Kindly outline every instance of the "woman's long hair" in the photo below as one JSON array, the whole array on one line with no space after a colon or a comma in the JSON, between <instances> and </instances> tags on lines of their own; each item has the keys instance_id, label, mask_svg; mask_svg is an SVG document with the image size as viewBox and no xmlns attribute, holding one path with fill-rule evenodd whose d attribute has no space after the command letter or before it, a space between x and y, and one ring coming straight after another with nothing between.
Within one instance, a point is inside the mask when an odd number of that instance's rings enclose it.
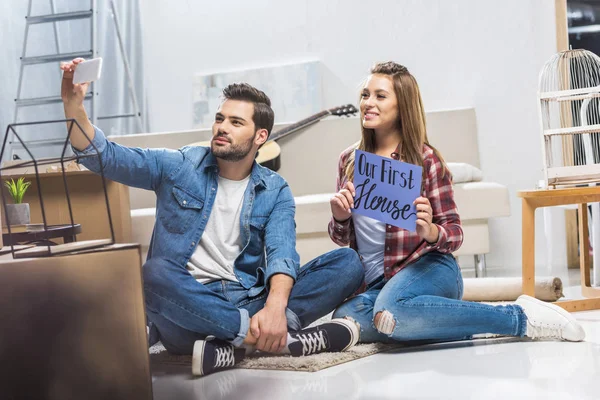
<instances>
[{"instance_id":1,"label":"woman's long hair","mask_svg":"<svg viewBox=\"0 0 600 400\"><path fill-rule=\"evenodd\" d=\"M397 122L400 134L399 143L399 156L402 161L417 165L423 166L423 147L426 143L441 161L443 166L443 177L447 172L447 168L440 153L434 147L430 145L427 137L425 113L419 88L415 78L408 72L407 68L392 61L375 64L371 69L371 74L378 74L390 76L392 80L397 101L399 118ZM363 115L361 113L361 124L362 136L357 149L372 153L376 152L375 134L374 130L365 128L362 124ZM353 180L354 174L355 155L352 151L346 165L345 173L349 180ZM428 173L423 169L423 184Z\"/></svg>"}]
</instances>

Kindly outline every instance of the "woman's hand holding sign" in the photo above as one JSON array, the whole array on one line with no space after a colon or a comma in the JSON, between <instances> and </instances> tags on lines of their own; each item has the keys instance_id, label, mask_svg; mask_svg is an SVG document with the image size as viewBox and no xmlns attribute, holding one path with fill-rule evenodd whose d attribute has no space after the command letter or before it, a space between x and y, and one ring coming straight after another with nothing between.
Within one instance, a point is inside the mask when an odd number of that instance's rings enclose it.
<instances>
[{"instance_id":1,"label":"woman's hand holding sign","mask_svg":"<svg viewBox=\"0 0 600 400\"><path fill-rule=\"evenodd\" d=\"M343 222L347 220L351 217L351 210L354 206L354 202L355 190L354 186L352 182L347 182L342 189L331 198L330 201L331 208L334 219L339 222Z\"/></svg>"},{"instance_id":2,"label":"woman's hand holding sign","mask_svg":"<svg viewBox=\"0 0 600 400\"><path fill-rule=\"evenodd\" d=\"M416 230L419 236L430 243L434 243L438 241L439 230L437 225L432 222L433 218L433 211L429 200L425 197L419 197L412 203L416 206L417 214L416 224L417 224Z\"/></svg>"}]
</instances>

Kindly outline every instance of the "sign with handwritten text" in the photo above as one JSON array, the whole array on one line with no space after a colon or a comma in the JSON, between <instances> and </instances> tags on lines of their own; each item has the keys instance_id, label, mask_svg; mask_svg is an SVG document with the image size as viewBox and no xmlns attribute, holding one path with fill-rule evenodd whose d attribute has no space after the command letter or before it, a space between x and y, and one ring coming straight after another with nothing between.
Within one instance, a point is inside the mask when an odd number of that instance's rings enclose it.
<instances>
[{"instance_id":1,"label":"sign with handwritten text","mask_svg":"<svg viewBox=\"0 0 600 400\"><path fill-rule=\"evenodd\" d=\"M354 184L356 193L353 212L411 231L416 231L416 208L413 203L420 195L422 176L422 167L369 153L356 149L355 157Z\"/></svg>"}]
</instances>

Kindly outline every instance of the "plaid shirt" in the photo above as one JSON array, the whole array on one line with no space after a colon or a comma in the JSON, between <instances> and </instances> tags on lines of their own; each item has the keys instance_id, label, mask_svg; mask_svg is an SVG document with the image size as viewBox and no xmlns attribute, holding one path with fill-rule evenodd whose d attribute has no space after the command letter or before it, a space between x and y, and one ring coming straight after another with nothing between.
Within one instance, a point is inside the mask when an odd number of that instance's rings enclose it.
<instances>
[{"instance_id":1,"label":"plaid shirt","mask_svg":"<svg viewBox=\"0 0 600 400\"><path fill-rule=\"evenodd\" d=\"M429 199L433 212L433 221L439 229L439 235L436 243L430 244L420 237L416 232L412 232L386 224L384 259L384 276L388 280L399 271L425 254L432 251L437 251L441 253L452 253L460 247L463 241L463 232L453 194L452 179L449 171L442 177L443 168L440 160L429 146L424 145L424 168L427 172L423 187L424 192L423 196ZM341 246L349 245L353 249L358 251L352 217L341 223L332 218L328 226L329 235L335 243ZM337 192L346 184L347 178L344 172L347 161L351 153L356 149L355 144L340 154L338 169L337 186Z\"/></svg>"}]
</instances>

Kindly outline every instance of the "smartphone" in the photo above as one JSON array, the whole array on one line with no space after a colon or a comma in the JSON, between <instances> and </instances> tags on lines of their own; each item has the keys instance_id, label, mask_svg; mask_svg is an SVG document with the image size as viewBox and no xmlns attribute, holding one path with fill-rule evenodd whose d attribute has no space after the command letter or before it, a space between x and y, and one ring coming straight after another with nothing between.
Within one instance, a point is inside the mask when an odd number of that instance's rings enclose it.
<instances>
[{"instance_id":1,"label":"smartphone","mask_svg":"<svg viewBox=\"0 0 600 400\"><path fill-rule=\"evenodd\" d=\"M89 60L80 63L76 66L73 78L73 83L76 84L95 81L99 79L101 75L102 62L102 58L101 57Z\"/></svg>"}]
</instances>

